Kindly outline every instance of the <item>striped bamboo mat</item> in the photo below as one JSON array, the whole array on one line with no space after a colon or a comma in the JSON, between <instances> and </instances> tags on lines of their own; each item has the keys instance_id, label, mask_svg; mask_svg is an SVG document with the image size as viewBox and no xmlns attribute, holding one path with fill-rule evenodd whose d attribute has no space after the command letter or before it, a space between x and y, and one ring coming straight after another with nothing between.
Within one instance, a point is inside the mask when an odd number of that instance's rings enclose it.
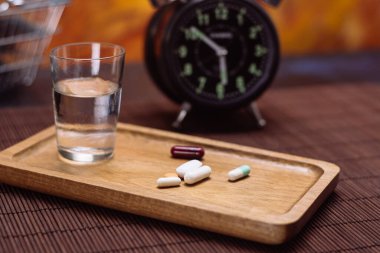
<instances>
[{"instance_id":1,"label":"striped bamboo mat","mask_svg":"<svg viewBox=\"0 0 380 253\"><path fill-rule=\"evenodd\" d=\"M234 122L235 127L224 131L222 126L219 130L210 130L207 120L192 133L197 135L334 162L342 168L340 180L336 190L297 237L287 244L279 246L269 246L129 214L54 197L9 186L0 183L0 252L258 252L314 252L318 253L341 252L380 252L380 86L368 84L317 85L271 89L259 102L269 125L261 131L249 130L245 127L250 123L243 120ZM0 108L0 149L3 149L53 124L51 106L34 106L30 107ZM130 102L125 102L120 120L152 127L167 129L177 107L162 100L139 101Z\"/></svg>"}]
</instances>

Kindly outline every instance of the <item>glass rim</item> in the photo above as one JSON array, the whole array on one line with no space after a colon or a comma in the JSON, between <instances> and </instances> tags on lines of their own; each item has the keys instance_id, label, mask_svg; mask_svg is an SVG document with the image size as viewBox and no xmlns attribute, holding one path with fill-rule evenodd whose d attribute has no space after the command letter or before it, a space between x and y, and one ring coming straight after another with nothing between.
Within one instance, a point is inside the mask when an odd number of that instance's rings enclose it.
<instances>
[{"instance_id":1,"label":"glass rim","mask_svg":"<svg viewBox=\"0 0 380 253\"><path fill-rule=\"evenodd\" d=\"M115 58L123 56L126 54L126 50L121 46L113 43L105 42L75 42L73 43L69 43L60 45L56 47L52 48L50 54L49 53L50 58L58 59L63 60L84 61L101 60L102 60ZM55 53L60 49L65 47L76 46L86 45L90 45L93 44L98 44L116 48L120 49L120 53L111 56L107 56L94 58L81 58L69 57L57 56Z\"/></svg>"}]
</instances>

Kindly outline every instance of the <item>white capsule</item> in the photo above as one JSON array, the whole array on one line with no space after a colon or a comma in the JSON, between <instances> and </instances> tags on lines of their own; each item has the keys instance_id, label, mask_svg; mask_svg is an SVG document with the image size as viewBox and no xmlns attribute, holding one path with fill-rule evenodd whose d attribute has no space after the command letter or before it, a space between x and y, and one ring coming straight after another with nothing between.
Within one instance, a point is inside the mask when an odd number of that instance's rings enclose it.
<instances>
[{"instance_id":1,"label":"white capsule","mask_svg":"<svg viewBox=\"0 0 380 253\"><path fill-rule=\"evenodd\" d=\"M246 165L242 165L244 166L241 166L228 172L228 179L231 181L235 181L246 176L248 176L251 170L250 166Z\"/></svg>"},{"instance_id":2,"label":"white capsule","mask_svg":"<svg viewBox=\"0 0 380 253\"><path fill-rule=\"evenodd\" d=\"M179 186L181 182L181 179L178 177L166 177L164 178L159 178L157 181L157 187L162 188L166 187L170 187Z\"/></svg>"},{"instance_id":3,"label":"white capsule","mask_svg":"<svg viewBox=\"0 0 380 253\"><path fill-rule=\"evenodd\" d=\"M176 170L177 174L180 178L184 178L185 173L188 171L198 168L202 166L202 162L201 162L198 160L191 160L179 166Z\"/></svg>"},{"instance_id":4,"label":"white capsule","mask_svg":"<svg viewBox=\"0 0 380 253\"><path fill-rule=\"evenodd\" d=\"M184 178L184 182L185 180L186 184L193 184L198 182L210 176L212 170L211 169L209 166L201 166L203 167L196 168L189 171L185 173Z\"/></svg>"}]
</instances>

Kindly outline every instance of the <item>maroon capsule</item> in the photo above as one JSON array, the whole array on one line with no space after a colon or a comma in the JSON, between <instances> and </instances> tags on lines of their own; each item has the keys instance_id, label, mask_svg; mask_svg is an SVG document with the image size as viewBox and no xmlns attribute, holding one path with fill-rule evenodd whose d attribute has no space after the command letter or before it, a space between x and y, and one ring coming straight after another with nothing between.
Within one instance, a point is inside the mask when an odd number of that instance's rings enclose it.
<instances>
[{"instance_id":1,"label":"maroon capsule","mask_svg":"<svg viewBox=\"0 0 380 253\"><path fill-rule=\"evenodd\" d=\"M205 153L203 148L202 147L192 146L182 146L176 145L171 148L171 153L172 157L176 158L191 159L196 159L201 160Z\"/></svg>"}]
</instances>

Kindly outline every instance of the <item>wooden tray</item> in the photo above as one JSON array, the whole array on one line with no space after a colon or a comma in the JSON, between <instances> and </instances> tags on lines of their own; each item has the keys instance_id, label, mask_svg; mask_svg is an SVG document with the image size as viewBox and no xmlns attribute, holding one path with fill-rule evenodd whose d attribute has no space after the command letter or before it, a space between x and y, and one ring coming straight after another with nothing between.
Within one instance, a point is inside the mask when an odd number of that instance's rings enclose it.
<instances>
[{"instance_id":1,"label":"wooden tray","mask_svg":"<svg viewBox=\"0 0 380 253\"><path fill-rule=\"evenodd\" d=\"M67 164L58 159L53 126L0 153L0 181L11 185L120 210L229 235L270 244L281 244L297 234L321 204L336 186L340 168L330 163L262 150L254 148L126 124L118 124L118 131L115 158L102 164L90 166L76 166ZM213 171L211 178L193 186L182 185L176 188L158 189L155 183L158 178L169 172L175 172L175 168L185 161L170 158L170 147L175 144L194 144L204 146L206 152L204 163L212 167ZM249 177L234 183L228 182L226 174L229 170L243 164L251 165L253 169Z\"/></svg>"}]
</instances>

